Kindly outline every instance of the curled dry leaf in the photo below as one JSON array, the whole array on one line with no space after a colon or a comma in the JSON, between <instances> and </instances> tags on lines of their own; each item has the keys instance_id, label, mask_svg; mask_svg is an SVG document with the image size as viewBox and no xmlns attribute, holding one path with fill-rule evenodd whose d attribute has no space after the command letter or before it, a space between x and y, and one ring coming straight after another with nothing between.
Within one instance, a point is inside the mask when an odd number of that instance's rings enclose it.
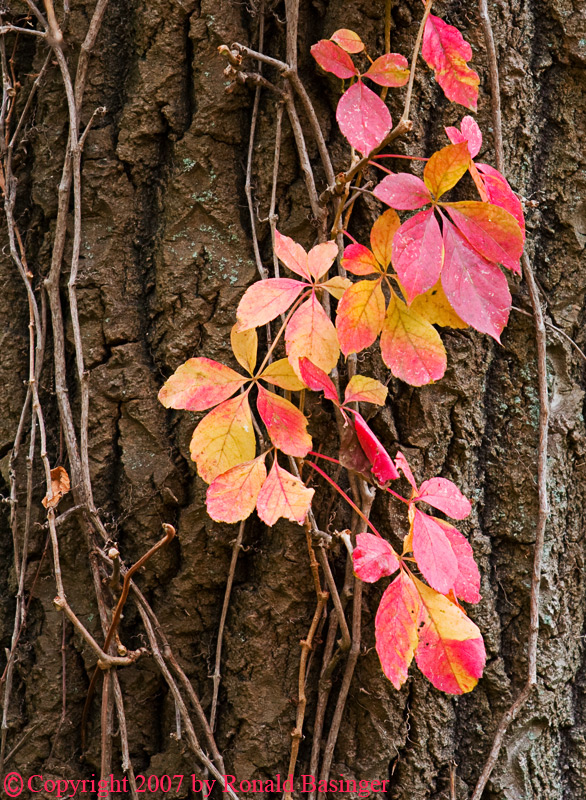
<instances>
[{"instance_id":1,"label":"curled dry leaf","mask_svg":"<svg viewBox=\"0 0 586 800\"><path fill-rule=\"evenodd\" d=\"M51 486L52 496L49 500L48 494L43 498L42 503L45 508L55 508L58 504L64 495L70 491L70 480L67 472L63 467L59 466L51 470L50 474L51 478Z\"/></svg>"}]
</instances>

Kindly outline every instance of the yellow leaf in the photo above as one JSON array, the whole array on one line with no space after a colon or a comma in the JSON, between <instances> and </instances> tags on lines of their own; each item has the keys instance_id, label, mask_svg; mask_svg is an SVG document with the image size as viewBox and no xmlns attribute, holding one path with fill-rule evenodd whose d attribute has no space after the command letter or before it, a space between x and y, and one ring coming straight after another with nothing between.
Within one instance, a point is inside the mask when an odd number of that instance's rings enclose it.
<instances>
[{"instance_id":1,"label":"yellow leaf","mask_svg":"<svg viewBox=\"0 0 586 800\"><path fill-rule=\"evenodd\" d=\"M430 324L457 329L463 329L469 326L455 313L446 296L439 280L431 289L415 298L409 308L429 322Z\"/></svg>"},{"instance_id":2,"label":"yellow leaf","mask_svg":"<svg viewBox=\"0 0 586 800\"><path fill-rule=\"evenodd\" d=\"M257 356L258 336L255 328L242 331L238 331L238 323L236 323L231 330L231 343L234 354L239 364L252 375L256 364Z\"/></svg>"},{"instance_id":3,"label":"yellow leaf","mask_svg":"<svg viewBox=\"0 0 586 800\"><path fill-rule=\"evenodd\" d=\"M197 463L198 473L207 483L211 483L216 477L237 465L254 459L256 446L248 397L247 392L222 403L204 417L194 431L190 446L191 458Z\"/></svg>"},{"instance_id":4,"label":"yellow leaf","mask_svg":"<svg viewBox=\"0 0 586 800\"><path fill-rule=\"evenodd\" d=\"M287 358L283 358L273 362L267 366L263 372L259 377L269 383L280 387L288 391L299 391L306 388L305 384L298 378Z\"/></svg>"},{"instance_id":5,"label":"yellow leaf","mask_svg":"<svg viewBox=\"0 0 586 800\"><path fill-rule=\"evenodd\" d=\"M340 300L345 291L352 285L351 281L347 278L336 276L324 283L319 285L326 290L336 299Z\"/></svg>"}]
</instances>

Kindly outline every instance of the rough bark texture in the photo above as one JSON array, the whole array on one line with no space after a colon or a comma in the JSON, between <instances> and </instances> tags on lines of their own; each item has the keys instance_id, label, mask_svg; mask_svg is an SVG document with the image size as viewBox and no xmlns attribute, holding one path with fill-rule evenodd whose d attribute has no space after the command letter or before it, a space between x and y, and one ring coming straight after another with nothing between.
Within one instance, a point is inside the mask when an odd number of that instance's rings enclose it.
<instances>
[{"instance_id":1,"label":"rough bark texture","mask_svg":"<svg viewBox=\"0 0 586 800\"><path fill-rule=\"evenodd\" d=\"M83 163L83 241L78 289L84 352L90 376L90 458L96 503L127 565L158 540L161 521L175 524L179 539L157 555L137 579L207 710L210 705L215 642L235 529L210 522L204 507L205 488L188 456L196 414L165 411L156 399L163 380L184 360L199 353L232 364L228 336L239 296L256 275L244 189L244 174L253 91L239 86L228 94L218 45L257 42L258 17L252 7L226 0L111 0L92 60L82 117L85 123L96 106L107 107L88 136ZM538 409L533 320L513 310L501 347L473 331L448 331L449 371L440 383L417 390L390 380L391 399L371 424L387 446L405 451L419 476L441 474L456 481L474 501L474 514L464 526L481 565L483 601L470 612L486 637L489 664L477 690L459 700L439 694L415 670L400 693L382 676L373 643L373 624L380 588L364 587L363 644L335 754L332 776L390 779L388 798L448 798L451 762L456 762L456 797L467 798L484 763L497 722L525 679L530 581L536 513L536 432ZM499 0L490 6L499 52L509 176L514 188L527 199L528 249L539 279L548 319L584 349L584 288L586 284L585 16L578 0ZM538 689L511 730L485 797L492 800L577 798L586 795L586 694L584 532L586 454L583 409L584 360L565 337L549 327L549 382L551 398L550 501L542 590ZM300 641L306 634L316 604L303 533L295 524L271 529L250 521L239 560L224 644L217 739L229 772L241 779L286 773L295 714ZM9 716L8 750L29 730L31 734L5 768L77 779L99 771L99 693L92 708L88 750L80 763L80 718L95 656L65 623L66 717L62 726L62 618L52 605L55 588L44 528L33 525L26 586L30 604L27 626L21 637ZM15 167L20 181L17 210L37 288L48 271L60 168L67 137L66 105L58 70L51 66L37 96L33 121ZM137 773L191 773L200 769L177 734L174 704L151 658L119 671L126 707L131 755ZM373 54L383 51L384 2L303 0L300 13L299 64L333 155L335 169L344 169L349 153L333 122L340 82L319 76L308 50L314 41L342 26L357 29ZM1 230L0 270L2 331L0 435L3 493L8 494L8 460L26 387L28 342L26 297ZM460 120L463 109L448 103L421 61L416 84L409 152L425 155L446 142L442 127ZM313 243L314 229L289 126L285 119L278 193L279 228L307 244ZM87 554L76 518L59 528L65 586L70 603L83 622L100 638ZM474 48L473 66L482 74L478 121L486 135L482 161L493 162L485 52L474 7L456 1L441 3L436 12L459 27ZM268 214L274 145L275 98L262 93L252 181L260 218ZM13 627L15 584L7 504L0 519L0 642L9 647ZM48 416L50 462L65 463L53 393L51 336L40 388ZM393 10L392 50L411 53L422 4L401 0ZM67 58L75 60L93 8L93 0L73 0L65 30ZM14 68L26 87L46 56L44 43L20 38ZM307 773L321 644L311 665L306 728L298 772ZM265 51L285 58L281 3L267 9ZM123 616L122 639L129 649L145 644L141 621L131 600ZM379 496L372 513L389 536L398 530L393 509ZM354 233L365 236L376 208L369 198L355 210ZM35 521L44 522L42 472L35 466ZM530 311L525 286L513 279L514 305ZM307 138L320 188L326 186L309 128ZM271 263L268 223L258 224L266 264ZM311 422L314 434L331 423L316 407ZM345 554L334 547L332 559L339 579L343 577ZM388 99L394 119L400 115L401 92L391 91ZM78 415L78 391L71 368L71 400ZM386 380L374 357L365 359ZM115 740L115 773L121 774Z\"/></svg>"}]
</instances>

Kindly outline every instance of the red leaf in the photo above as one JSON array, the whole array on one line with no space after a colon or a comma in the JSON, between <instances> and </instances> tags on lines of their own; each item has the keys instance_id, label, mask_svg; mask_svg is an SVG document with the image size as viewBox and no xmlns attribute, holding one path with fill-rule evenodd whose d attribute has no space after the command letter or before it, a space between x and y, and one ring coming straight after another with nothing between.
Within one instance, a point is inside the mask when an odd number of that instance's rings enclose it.
<instances>
[{"instance_id":1,"label":"red leaf","mask_svg":"<svg viewBox=\"0 0 586 800\"><path fill-rule=\"evenodd\" d=\"M329 38L339 45L344 50L348 53L355 54L364 51L364 45L358 34L351 30L347 29L339 29Z\"/></svg>"},{"instance_id":2,"label":"red leaf","mask_svg":"<svg viewBox=\"0 0 586 800\"><path fill-rule=\"evenodd\" d=\"M475 158L482 146L482 134L480 128L472 116L466 116L461 120L460 130L454 127L446 127L445 130L452 144L460 143L465 141L467 142L471 158Z\"/></svg>"},{"instance_id":3,"label":"red leaf","mask_svg":"<svg viewBox=\"0 0 586 800\"><path fill-rule=\"evenodd\" d=\"M356 275L361 276L372 274L380 271L377 261L372 252L364 246L359 244L351 244L345 248L342 262L342 266L348 271Z\"/></svg>"},{"instance_id":4,"label":"red leaf","mask_svg":"<svg viewBox=\"0 0 586 800\"><path fill-rule=\"evenodd\" d=\"M381 144L392 128L392 122L390 112L381 98L359 80L348 89L341 98L337 107L336 118L342 132L352 146L363 155L367 155L376 147Z\"/></svg>"},{"instance_id":5,"label":"red leaf","mask_svg":"<svg viewBox=\"0 0 586 800\"><path fill-rule=\"evenodd\" d=\"M345 391L345 395L344 404L355 402L367 402L379 405L384 406L388 392L388 388L378 381L378 380L361 375L354 375L350 380Z\"/></svg>"},{"instance_id":6,"label":"red leaf","mask_svg":"<svg viewBox=\"0 0 586 800\"><path fill-rule=\"evenodd\" d=\"M355 426L357 436L361 446L364 451L372 466L372 471L375 477L382 483L399 478L399 474L391 458L383 446L362 417L358 412L354 412Z\"/></svg>"},{"instance_id":7,"label":"red leaf","mask_svg":"<svg viewBox=\"0 0 586 800\"><path fill-rule=\"evenodd\" d=\"M458 563L444 530L437 523L434 518L415 508L413 523L413 554L424 577L433 588L444 594L452 589L458 573Z\"/></svg>"},{"instance_id":8,"label":"red leaf","mask_svg":"<svg viewBox=\"0 0 586 800\"><path fill-rule=\"evenodd\" d=\"M313 391L323 391L325 397L339 406L339 399L335 385L326 373L310 361L308 358L303 357L299 359L299 369L303 382Z\"/></svg>"},{"instance_id":9,"label":"red leaf","mask_svg":"<svg viewBox=\"0 0 586 800\"><path fill-rule=\"evenodd\" d=\"M341 350L345 356L355 352L359 352L368 347L375 341L381 329L385 315L385 300L381 287L381 279L373 281L364 280L354 284L345 292L337 307L336 328Z\"/></svg>"},{"instance_id":10,"label":"red leaf","mask_svg":"<svg viewBox=\"0 0 586 800\"><path fill-rule=\"evenodd\" d=\"M207 509L211 518L219 522L232 523L246 519L254 510L257 498L267 474L264 462L266 453L256 459L240 464L217 476L207 489L206 498Z\"/></svg>"},{"instance_id":11,"label":"red leaf","mask_svg":"<svg viewBox=\"0 0 586 800\"><path fill-rule=\"evenodd\" d=\"M463 520L470 514L471 508L471 503L460 491L456 485L450 480L439 477L435 477L422 483L419 489L416 499L425 502L454 519Z\"/></svg>"},{"instance_id":12,"label":"red leaf","mask_svg":"<svg viewBox=\"0 0 586 800\"><path fill-rule=\"evenodd\" d=\"M257 407L259 414L267 429L272 442L277 448L288 455L303 458L312 447L312 440L306 429L308 422L306 417L292 403L276 394L269 392L259 385L258 390Z\"/></svg>"},{"instance_id":13,"label":"red leaf","mask_svg":"<svg viewBox=\"0 0 586 800\"><path fill-rule=\"evenodd\" d=\"M359 75L359 73L347 52L330 40L322 40L311 46L311 54L317 62L324 70L333 74L342 79L350 78Z\"/></svg>"},{"instance_id":14,"label":"red leaf","mask_svg":"<svg viewBox=\"0 0 586 800\"><path fill-rule=\"evenodd\" d=\"M372 583L377 581L382 577L391 575L399 569L399 561L390 544L380 537L369 533L361 533L356 536L356 545L352 555L354 572L361 581Z\"/></svg>"},{"instance_id":15,"label":"red leaf","mask_svg":"<svg viewBox=\"0 0 586 800\"><path fill-rule=\"evenodd\" d=\"M479 163L476 166L481 175L488 198L489 202L507 210L515 218L521 229L523 237L525 239L525 223L523 209L521 202L510 186L504 176L496 169L488 165Z\"/></svg>"},{"instance_id":16,"label":"red leaf","mask_svg":"<svg viewBox=\"0 0 586 800\"><path fill-rule=\"evenodd\" d=\"M375 619L376 647L384 673L389 679L398 691L407 678L408 669L413 657L418 640L417 624L420 613L421 600L412 580L407 573L401 572L397 578L388 586L382 598Z\"/></svg>"},{"instance_id":17,"label":"red leaf","mask_svg":"<svg viewBox=\"0 0 586 800\"><path fill-rule=\"evenodd\" d=\"M248 288L241 299L237 310L238 328L241 331L261 326L271 321L286 311L297 298L303 290L308 288L307 284L291 279L280 278L258 281Z\"/></svg>"},{"instance_id":18,"label":"red leaf","mask_svg":"<svg viewBox=\"0 0 586 800\"><path fill-rule=\"evenodd\" d=\"M402 55L394 53L388 53L376 59L371 65L368 70L363 76L372 79L377 85L388 87L399 87L405 85L409 78L409 65L407 59Z\"/></svg>"},{"instance_id":19,"label":"red leaf","mask_svg":"<svg viewBox=\"0 0 586 800\"><path fill-rule=\"evenodd\" d=\"M302 357L306 357L326 373L330 372L337 363L339 356L339 346L335 328L313 292L311 297L302 304L293 315L290 320L285 335L287 356L294 370L300 378L298 360Z\"/></svg>"},{"instance_id":20,"label":"red leaf","mask_svg":"<svg viewBox=\"0 0 586 800\"><path fill-rule=\"evenodd\" d=\"M523 251L523 235L514 217L506 210L496 205L473 201L452 203L445 206L453 221L473 247L487 260L498 262L520 275L521 270L519 260Z\"/></svg>"},{"instance_id":21,"label":"red leaf","mask_svg":"<svg viewBox=\"0 0 586 800\"><path fill-rule=\"evenodd\" d=\"M248 380L230 368L209 358L198 357L190 359L179 367L175 372L166 382L159 392L158 397L160 401L166 408L183 409L191 411L202 411L222 402L230 397Z\"/></svg>"},{"instance_id":22,"label":"red leaf","mask_svg":"<svg viewBox=\"0 0 586 800\"><path fill-rule=\"evenodd\" d=\"M470 45L463 38L460 32L454 27L433 15L429 15L425 26L422 49L422 55L427 64L434 70L436 80L442 88L447 98L476 112L479 80L477 73L470 69L466 62L472 58L472 51Z\"/></svg>"},{"instance_id":23,"label":"red leaf","mask_svg":"<svg viewBox=\"0 0 586 800\"><path fill-rule=\"evenodd\" d=\"M434 153L426 164L424 170L424 181L426 186L434 195L437 200L446 192L453 188L467 171L471 161L467 143L463 142L455 145L449 145Z\"/></svg>"},{"instance_id":24,"label":"red leaf","mask_svg":"<svg viewBox=\"0 0 586 800\"><path fill-rule=\"evenodd\" d=\"M443 233L445 257L441 278L443 289L450 303L458 315L466 322L479 331L487 333L500 342L500 334L507 323L511 304L511 298L506 278L497 266L480 256L454 227L450 222L444 219L444 229Z\"/></svg>"},{"instance_id":25,"label":"red leaf","mask_svg":"<svg viewBox=\"0 0 586 800\"><path fill-rule=\"evenodd\" d=\"M404 210L412 210L420 208L432 201L430 193L424 182L416 176L405 173L399 173L386 176L377 186L373 192L378 199L395 209Z\"/></svg>"},{"instance_id":26,"label":"red leaf","mask_svg":"<svg viewBox=\"0 0 586 800\"><path fill-rule=\"evenodd\" d=\"M283 517L302 525L309 510L314 493L314 489L306 488L301 480L279 466L275 457L270 473L260 491L257 502L257 511L260 518L266 525L273 526L279 518Z\"/></svg>"},{"instance_id":27,"label":"red leaf","mask_svg":"<svg viewBox=\"0 0 586 800\"><path fill-rule=\"evenodd\" d=\"M406 298L408 302L412 301L416 296L425 292L436 283L442 270L443 256L443 248L441 231L433 209L418 213L409 219L400 227L395 235L393 243L393 263L401 284L405 290Z\"/></svg>"},{"instance_id":28,"label":"red leaf","mask_svg":"<svg viewBox=\"0 0 586 800\"><path fill-rule=\"evenodd\" d=\"M466 538L455 528L443 520L437 519L438 524L442 527L449 541L458 563L458 574L453 587L456 595L466 602L477 603L482 599L479 593L480 585L480 576L477 564L474 559L473 550Z\"/></svg>"},{"instance_id":29,"label":"red leaf","mask_svg":"<svg viewBox=\"0 0 586 800\"><path fill-rule=\"evenodd\" d=\"M413 474L407 461L404 455L399 451L396 456L395 460L395 464L398 469L402 472L414 490L417 491L417 486Z\"/></svg>"},{"instance_id":30,"label":"red leaf","mask_svg":"<svg viewBox=\"0 0 586 800\"><path fill-rule=\"evenodd\" d=\"M380 265L386 269L390 263L392 258L392 245L394 236L401 224L399 217L393 209L388 209L376 219L371 229L370 236L371 247L374 255Z\"/></svg>"},{"instance_id":31,"label":"red leaf","mask_svg":"<svg viewBox=\"0 0 586 800\"><path fill-rule=\"evenodd\" d=\"M419 668L435 687L442 691L454 694L462 694L472 690L482 674L486 659L484 644L479 629L465 614L461 608L414 577L413 582L418 593L420 601L419 624L419 643L415 655Z\"/></svg>"}]
</instances>

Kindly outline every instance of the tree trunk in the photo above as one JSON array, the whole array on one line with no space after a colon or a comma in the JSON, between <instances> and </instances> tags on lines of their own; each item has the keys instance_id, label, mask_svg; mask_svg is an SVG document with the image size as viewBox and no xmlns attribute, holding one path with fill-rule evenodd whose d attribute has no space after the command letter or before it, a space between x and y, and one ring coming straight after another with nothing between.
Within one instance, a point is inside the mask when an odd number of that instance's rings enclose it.
<instances>
[{"instance_id":1,"label":"tree trunk","mask_svg":"<svg viewBox=\"0 0 586 800\"><path fill-rule=\"evenodd\" d=\"M94 501L110 541L103 543L93 515L75 511L57 527L65 594L72 609L98 642L104 642L94 584L96 574L109 609L117 600L108 583L111 567L95 550L116 544L128 567L161 538L161 522L176 526L178 537L155 554L135 579L209 716L220 614L238 527L212 523L205 510L205 487L189 457L189 441L199 414L165 411L156 396L165 379L187 358L200 354L234 366L229 335L242 292L257 276L245 187L254 87L231 83L217 47L237 41L285 61L284 4L252 6L220 0L110 0L89 65L80 130L99 106L83 150L81 248L77 286L80 329L89 388L89 459ZM439 383L416 389L390 378L390 399L371 424L388 449L406 453L418 478L444 474L473 499L473 513L463 526L481 567L483 600L469 611L485 637L488 659L484 676L473 692L458 699L437 692L414 667L400 692L383 676L374 646L374 617L382 589L366 584L363 591L362 643L334 753L331 778L389 781L379 798L469 798L485 763L498 723L526 682L531 581L537 514L538 384L534 325L525 281L511 277L514 309L500 344L471 330L447 331L448 371ZM546 0L539 6L511 1L491 4L502 89L506 163L510 182L526 203L527 245L548 323L549 451L549 512L542 574L537 686L511 726L483 798L516 800L577 798L586 795L584 508L585 445L583 411L585 244L585 16L579 5ZM297 705L300 650L316 607L304 530L293 523L266 528L254 516L245 525L224 632L216 739L227 772L241 781L286 776ZM43 498L45 489L37 428L30 529L24 580L26 619L16 645L8 705L4 771L74 780L100 774L104 737L101 733L102 674L90 707L85 750L81 742L82 714L97 654L53 603L57 590ZM13 156L17 184L15 215L39 308L54 251L59 185L69 129L67 103L58 62L51 56ZM158 661L148 654L117 671L123 696L132 766L137 775L204 775L176 701ZM384 2L301 2L298 41L299 71L317 112L337 172L348 167L350 150L334 123L341 82L319 72L308 50L313 43L343 26L358 31L372 56L384 52ZM2 494L10 496L10 460L29 379L29 305L3 226L0 261L2 337L0 443ZM447 100L419 59L412 106L413 132L396 146L400 152L426 156L447 143L443 126L458 124L465 111ZM251 190L263 264L272 272L269 221L278 95L262 88L254 142ZM71 461L55 373L55 318L46 312L47 341L39 384L50 466L65 465L75 484L56 513L88 501ZM317 232L289 121L285 112L277 187L278 229L311 247ZM494 164L489 80L484 42L475 8L449 1L435 12L460 29L473 48L472 65L482 76L478 120L485 137L481 160ZM49 51L38 36L4 35L9 76L17 91L13 126ZM66 380L79 443L82 404L68 291L74 220L70 209L60 289L64 316ZM11 649L18 586L8 501L2 511L0 628L2 647ZM310 657L304 731L296 772L296 797L310 768L319 677L328 627L322 627ZM64 55L73 74L94 7L93 0L71 0L71 12L55 9L64 34ZM401 0L392 8L391 49L410 56L422 13L421 3ZM28 412L16 467L18 548L22 554L27 499L27 461L31 424ZM151 645L133 593L124 608L120 637L129 652ZM322 486L316 511L321 528L343 529L350 521L342 505ZM378 495L372 517L391 540L405 532L393 506ZM380 206L364 194L353 213L352 232L363 243ZM297 103L319 193L327 184L311 128ZM323 734L324 748L343 676L345 655L334 672ZM310 427L316 436L335 436L329 411L314 403ZM111 711L112 774L123 777L119 719ZM346 551L336 539L328 553L339 587L344 583ZM15 0L2 21L34 27L24 4ZM374 353L365 353L362 371L389 379ZM387 103L396 122L402 113L403 90L390 90ZM210 752L204 731L177 678L203 750ZM189 778L176 796L195 797ZM278 84L278 72L265 65L263 75ZM247 59L242 68L253 73L259 64Z\"/></svg>"}]
</instances>

